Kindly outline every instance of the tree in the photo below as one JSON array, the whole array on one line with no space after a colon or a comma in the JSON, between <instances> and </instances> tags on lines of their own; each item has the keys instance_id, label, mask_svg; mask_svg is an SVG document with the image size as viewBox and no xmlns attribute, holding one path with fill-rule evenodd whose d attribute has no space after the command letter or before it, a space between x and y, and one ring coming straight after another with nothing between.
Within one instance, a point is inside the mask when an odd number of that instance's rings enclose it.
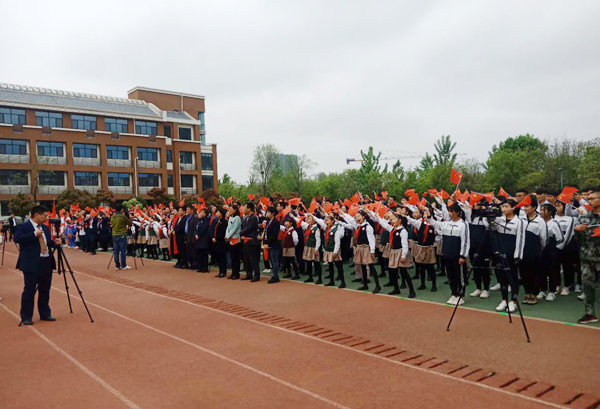
<instances>
[{"instance_id":1,"label":"tree","mask_svg":"<svg viewBox=\"0 0 600 409\"><path fill-rule=\"evenodd\" d=\"M11 212L20 217L23 218L30 213L31 209L35 206L35 202L30 199L29 196L21 193L18 193L13 199L9 201L9 208Z\"/></svg>"},{"instance_id":2,"label":"tree","mask_svg":"<svg viewBox=\"0 0 600 409\"><path fill-rule=\"evenodd\" d=\"M96 199L98 203L112 206L113 205L115 201L115 197L112 191L111 191L107 189L99 189L96 194Z\"/></svg>"},{"instance_id":3,"label":"tree","mask_svg":"<svg viewBox=\"0 0 600 409\"><path fill-rule=\"evenodd\" d=\"M440 139L436 142L434 146L437 153L434 156L435 163L439 165L444 165L448 164L453 165L456 159L457 154L452 152L456 146L456 142L452 143L450 135L444 136L442 135Z\"/></svg>"},{"instance_id":4,"label":"tree","mask_svg":"<svg viewBox=\"0 0 600 409\"><path fill-rule=\"evenodd\" d=\"M287 188L293 191L303 192L305 182L308 177L309 172L316 166L316 163L310 159L305 154L296 158L298 160L293 161L288 171L283 174L283 179L286 184Z\"/></svg>"},{"instance_id":5,"label":"tree","mask_svg":"<svg viewBox=\"0 0 600 409\"><path fill-rule=\"evenodd\" d=\"M278 165L278 156L280 153L274 145L270 144L264 144L256 147L254 151L254 157L250 171L250 176L251 180L257 179L263 195L265 196L268 194L269 186L273 173Z\"/></svg>"},{"instance_id":6,"label":"tree","mask_svg":"<svg viewBox=\"0 0 600 409\"><path fill-rule=\"evenodd\" d=\"M456 165L457 170L463 174L460 184L460 189L484 193L496 188L495 186L487 187L485 169L483 164L475 159L468 159Z\"/></svg>"},{"instance_id":7,"label":"tree","mask_svg":"<svg viewBox=\"0 0 600 409\"><path fill-rule=\"evenodd\" d=\"M426 172L430 169L434 167L434 159L428 154L430 153L426 153L426 154L421 160L419 166L415 169L417 169L417 172L422 173Z\"/></svg>"},{"instance_id":8,"label":"tree","mask_svg":"<svg viewBox=\"0 0 600 409\"><path fill-rule=\"evenodd\" d=\"M123 206L127 209L131 208L131 207L135 208L137 205L140 209L148 205L147 204L145 200L139 200L139 197L135 197L123 202Z\"/></svg>"},{"instance_id":9,"label":"tree","mask_svg":"<svg viewBox=\"0 0 600 409\"><path fill-rule=\"evenodd\" d=\"M204 200L207 206L211 206L213 205L219 207L224 205L223 200L221 196L213 189L207 189L202 192L202 197Z\"/></svg>"},{"instance_id":10,"label":"tree","mask_svg":"<svg viewBox=\"0 0 600 409\"><path fill-rule=\"evenodd\" d=\"M600 146L593 146L586 149L578 169L579 171L581 188L589 186L600 186Z\"/></svg>"},{"instance_id":11,"label":"tree","mask_svg":"<svg viewBox=\"0 0 600 409\"><path fill-rule=\"evenodd\" d=\"M75 189L67 189L59 194L57 200L57 209L70 209L70 206L74 204L79 204L79 207L83 209L87 207L94 208L98 206L98 201L96 196L91 194L86 191Z\"/></svg>"},{"instance_id":12,"label":"tree","mask_svg":"<svg viewBox=\"0 0 600 409\"><path fill-rule=\"evenodd\" d=\"M375 156L373 148L371 145L365 154L361 149L360 155L362 159L360 171L363 175L365 175L371 172L377 172L377 173L381 172L381 167L379 163L382 153L380 152Z\"/></svg>"}]
</instances>

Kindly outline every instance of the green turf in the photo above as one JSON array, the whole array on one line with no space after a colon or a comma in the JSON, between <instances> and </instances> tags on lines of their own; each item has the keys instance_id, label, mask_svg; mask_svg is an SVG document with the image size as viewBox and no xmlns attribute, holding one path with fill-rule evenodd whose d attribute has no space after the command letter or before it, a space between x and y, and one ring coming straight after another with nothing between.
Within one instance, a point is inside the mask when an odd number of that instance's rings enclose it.
<instances>
[{"instance_id":1,"label":"green turf","mask_svg":"<svg viewBox=\"0 0 600 409\"><path fill-rule=\"evenodd\" d=\"M576 325L577 321L585 313L583 302L575 297L580 294L571 292L569 296L562 296L558 295L556 301L550 302L541 299L537 305L521 304L524 317L536 317L561 322L567 325ZM472 298L468 295L476 289L472 278L467 288L464 307L467 307L495 312L495 309L501 301L500 291L490 291L490 299ZM438 292L431 292L431 281L426 281L427 290L416 290L417 295L416 299L443 304L447 301L451 294L449 286L444 284L445 277L437 277ZM351 282L354 277L354 267L350 267L350 263L344 263L344 272L348 289L358 289L362 284ZM403 289L400 294L394 297L408 297L408 289ZM322 265L323 277L328 274L327 266ZM418 289L421 280L413 280L414 287ZM381 294L387 294L392 288L382 288ZM382 286L387 283L387 278L379 278ZM375 285L372 279L368 287L372 290ZM410 276L414 276L414 267L408 271ZM523 288L521 288L519 301L523 299ZM496 279L492 278L491 286L496 285ZM600 328L600 323L588 324ZM307 277L303 275L301 282ZM265 268L261 262L261 269ZM280 271L280 278L284 275ZM335 285L340 285L338 280ZM375 267L379 272L379 266ZM269 274L262 274L268 277ZM213 265L212 270L216 269Z\"/></svg>"}]
</instances>

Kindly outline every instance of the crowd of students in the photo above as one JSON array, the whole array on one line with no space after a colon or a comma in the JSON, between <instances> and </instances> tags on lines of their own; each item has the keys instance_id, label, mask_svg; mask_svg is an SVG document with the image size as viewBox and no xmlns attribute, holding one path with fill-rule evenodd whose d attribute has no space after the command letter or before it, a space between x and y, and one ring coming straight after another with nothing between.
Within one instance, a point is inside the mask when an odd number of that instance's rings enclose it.
<instances>
[{"instance_id":1,"label":"crowd of students","mask_svg":"<svg viewBox=\"0 0 600 409\"><path fill-rule=\"evenodd\" d=\"M127 238L127 255L166 260L177 259L174 267L208 274L211 264L218 266L218 278L260 281L262 260L265 267L262 273L271 274L270 284L280 282L280 270L284 278L345 288L344 262L349 262L360 290L368 290L372 279L374 283L373 293L381 293L382 287L390 287L389 294L393 295L408 287L408 298L415 298L419 291L438 291L438 280L442 279L450 288L449 305L464 304L465 296L488 299L491 291L501 291L501 301L496 310L516 312L520 291L524 293L520 304L535 305L541 301L552 302L574 291L585 302L586 312L579 323L597 322L594 308L595 291L600 279L600 188L591 188L576 192L557 192L539 189L533 194L520 190L513 196L471 194L466 197L458 190L453 196L430 192L430 200L403 200L398 204L392 196L373 200L367 196L338 203L315 199L307 209L298 198L271 203L270 198L220 206L189 205L128 209ZM63 236L69 246L94 255L98 246L106 250L111 242L110 209L101 208L93 210L80 210L63 215ZM476 290L464 295L468 273L471 266ZM415 275L411 277L407 269L415 266ZM493 275L498 283L491 285Z\"/></svg>"}]
</instances>

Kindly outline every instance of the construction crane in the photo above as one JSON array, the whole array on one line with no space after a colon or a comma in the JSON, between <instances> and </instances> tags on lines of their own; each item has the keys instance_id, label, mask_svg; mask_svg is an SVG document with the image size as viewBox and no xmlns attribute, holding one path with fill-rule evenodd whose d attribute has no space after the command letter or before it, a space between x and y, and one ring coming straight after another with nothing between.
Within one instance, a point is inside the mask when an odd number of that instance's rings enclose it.
<instances>
[{"instance_id":1,"label":"construction crane","mask_svg":"<svg viewBox=\"0 0 600 409\"><path fill-rule=\"evenodd\" d=\"M395 156L391 156L387 157L379 158L380 161L394 160L409 159L421 158L425 157L428 153L418 153L412 152L405 155ZM364 160L362 159L348 158L346 159L347 165L351 163L352 162L364 162ZM464 156L467 154L465 153L456 153L457 156Z\"/></svg>"}]
</instances>

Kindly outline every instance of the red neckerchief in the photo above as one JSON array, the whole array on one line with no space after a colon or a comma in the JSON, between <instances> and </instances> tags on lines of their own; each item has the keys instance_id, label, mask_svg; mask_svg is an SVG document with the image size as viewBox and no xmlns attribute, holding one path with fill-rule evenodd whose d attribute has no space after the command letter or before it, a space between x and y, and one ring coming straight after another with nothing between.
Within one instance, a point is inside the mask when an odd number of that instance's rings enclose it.
<instances>
[{"instance_id":1,"label":"red neckerchief","mask_svg":"<svg viewBox=\"0 0 600 409\"><path fill-rule=\"evenodd\" d=\"M312 233L312 227L314 226L310 225L308 229L305 232L305 242L307 242L309 238L311 231Z\"/></svg>"},{"instance_id":2,"label":"red neckerchief","mask_svg":"<svg viewBox=\"0 0 600 409\"><path fill-rule=\"evenodd\" d=\"M355 232L355 240L357 244L358 242L359 235L361 230L364 226L361 224L357 230Z\"/></svg>"},{"instance_id":3,"label":"red neckerchief","mask_svg":"<svg viewBox=\"0 0 600 409\"><path fill-rule=\"evenodd\" d=\"M426 226L424 233L423 239L423 243L425 243L427 239L428 235L428 226L429 226L426 220L422 220L422 224ZM418 239L418 230L415 228L413 229Z\"/></svg>"},{"instance_id":4,"label":"red neckerchief","mask_svg":"<svg viewBox=\"0 0 600 409\"><path fill-rule=\"evenodd\" d=\"M221 221L220 219L217 219L213 233L213 237L216 238L216 232L219 225Z\"/></svg>"},{"instance_id":5,"label":"red neckerchief","mask_svg":"<svg viewBox=\"0 0 600 409\"><path fill-rule=\"evenodd\" d=\"M333 226L332 226L328 228L326 232L326 238L325 236L326 245L328 245L329 239L330 234L329 234Z\"/></svg>"},{"instance_id":6,"label":"red neckerchief","mask_svg":"<svg viewBox=\"0 0 600 409\"><path fill-rule=\"evenodd\" d=\"M394 227L392 231L389 236L389 240L388 240L391 246L393 243L393 237L395 233L398 230Z\"/></svg>"}]
</instances>

